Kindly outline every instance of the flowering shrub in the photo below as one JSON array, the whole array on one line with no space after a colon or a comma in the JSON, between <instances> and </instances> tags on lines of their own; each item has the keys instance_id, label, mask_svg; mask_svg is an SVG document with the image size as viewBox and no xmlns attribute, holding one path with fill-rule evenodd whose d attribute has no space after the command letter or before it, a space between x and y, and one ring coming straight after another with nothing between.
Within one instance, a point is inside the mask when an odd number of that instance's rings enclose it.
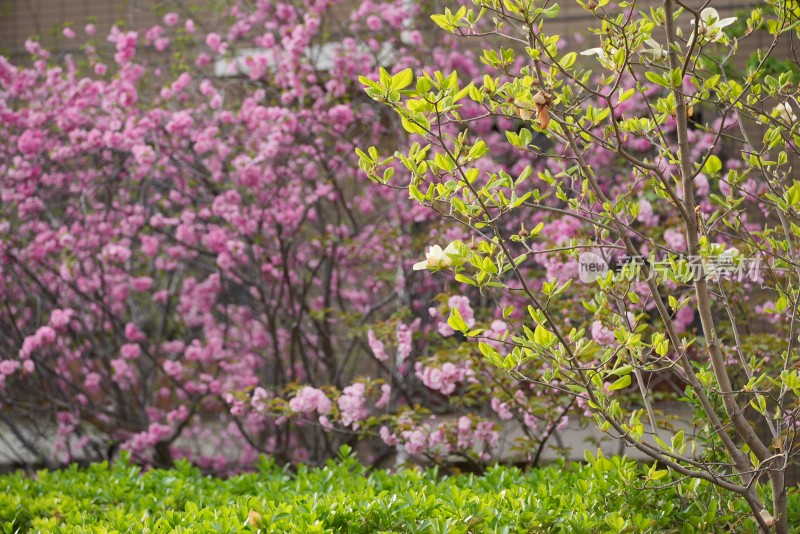
<instances>
[{"instance_id":1,"label":"flowering shrub","mask_svg":"<svg viewBox=\"0 0 800 534\"><path fill-rule=\"evenodd\" d=\"M798 31L787 4L771 1L741 17L725 17L711 7L696 10L669 0L645 13L626 3L579 2L598 22L592 29L601 45L578 54L549 32L548 20L559 16L559 7L527 1L474 0L475 10L462 6L431 17L440 28L459 37L491 36L514 48L483 49L484 77L454 69L386 70L360 78L368 95L397 112L413 144L384 159L377 150L358 151L361 168L378 184L402 183L413 199L462 224L468 236L435 243L415 267L435 272L465 287L477 287L496 307L506 325L477 320L457 301L449 303L448 328L479 343L483 357L522 383L569 396L606 431L679 474L711 482L747 502L760 529L788 533L786 469L799 452L795 443L800 408L796 342L800 184L792 178L791 165L800 154L794 112L799 102L792 67L770 75L767 61L780 40ZM697 411L695 429L676 429L654 404L665 393L658 383L667 384ZM739 41L759 31L768 41L744 72L735 60ZM508 169L503 158L509 147L527 156ZM769 479L770 494L758 493L757 480ZM501 147L491 125L499 125L506 140ZM492 403L501 417L508 415L499 400ZM773 324L753 324L756 313Z\"/></svg>"},{"instance_id":2,"label":"flowering shrub","mask_svg":"<svg viewBox=\"0 0 800 534\"><path fill-rule=\"evenodd\" d=\"M564 396L517 384L515 379L497 371L447 321L448 308L457 307L467 323L493 319L494 347L502 353L508 318L497 317L479 292L461 292L415 270L416 252L426 240L468 239L462 229L439 221L434 211L402 201L405 192L362 186L353 146L380 143L398 127L394 116L361 95L357 77L390 62L399 71L425 62L478 74L475 55L454 51L448 43L428 43L411 24L420 9L413 2L358 2L345 20L333 13L334 1L302 3L236 2L222 12L227 27L211 28L168 12L160 25L139 31L115 28L102 40L93 26L64 28L65 39L86 39L82 54L57 60L36 41L28 41L31 65L15 65L0 57L0 107L2 199L0 203L0 399L4 424L38 460L54 465L77 458L100 459L124 448L139 462L168 465L177 457L188 457L210 471L249 465L263 451L284 462L323 461L343 443L371 439L377 460L395 447L416 457L485 461L500 448L499 421L517 419L523 427L525 450L533 450L568 420ZM425 267L448 267L452 246L432 251ZM509 172L520 158L505 150Z\"/></svg>"}]
</instances>

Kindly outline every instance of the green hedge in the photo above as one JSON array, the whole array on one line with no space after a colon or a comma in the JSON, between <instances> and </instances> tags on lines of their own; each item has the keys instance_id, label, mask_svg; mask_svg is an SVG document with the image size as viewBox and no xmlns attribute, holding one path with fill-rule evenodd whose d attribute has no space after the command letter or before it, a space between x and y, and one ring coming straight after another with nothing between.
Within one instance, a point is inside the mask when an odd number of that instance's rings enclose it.
<instances>
[{"instance_id":1,"label":"green hedge","mask_svg":"<svg viewBox=\"0 0 800 534\"><path fill-rule=\"evenodd\" d=\"M720 504L719 495L708 484L670 479L664 472L648 474L632 462L619 459L591 458L590 464L560 464L527 472L507 467L492 467L483 476L467 475L443 476L435 470L376 471L369 473L344 450L341 459L324 467L290 473L263 459L259 472L222 479L205 476L185 462L170 470L143 471L123 460L113 465L98 464L85 469L74 467L61 471L42 471L33 476L20 473L0 477L0 524L5 532L89 533L124 532L226 533L231 532L322 532L557 532L572 533L753 531L753 524L743 517L746 510L735 500ZM647 485L662 489L646 490Z\"/></svg>"}]
</instances>

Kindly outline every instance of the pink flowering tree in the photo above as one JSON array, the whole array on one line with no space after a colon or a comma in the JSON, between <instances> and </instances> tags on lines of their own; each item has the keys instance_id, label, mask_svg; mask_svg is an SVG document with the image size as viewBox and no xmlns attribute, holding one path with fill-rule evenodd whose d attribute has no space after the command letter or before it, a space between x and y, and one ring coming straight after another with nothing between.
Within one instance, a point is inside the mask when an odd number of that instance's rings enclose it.
<instances>
[{"instance_id":1,"label":"pink flowering tree","mask_svg":"<svg viewBox=\"0 0 800 534\"><path fill-rule=\"evenodd\" d=\"M504 339L517 312L503 316L478 290L463 290L414 270L416 252L427 241L467 240L469 233L439 219L434 210L402 201L406 191L364 186L358 177L356 146L383 143L399 125L394 114L363 96L356 77L370 71L377 80L380 66L457 69L479 78L478 59L445 43L426 43L414 26L419 6L405 1L363 1L347 11L334 2L236 2L224 11L225 27L215 28L168 12L160 25L136 31L114 27L106 38L97 38L94 25L64 28L63 38L85 40L81 55L57 58L35 41L27 42L31 63L17 66L0 56L0 174L3 184L0 202L0 415L3 425L35 458L52 465L78 458L99 459L126 448L140 461L164 466L183 455L214 471L250 465L258 453L268 453L285 462L324 460L344 444L363 439L372 443L375 461L395 450L419 459L485 461L500 449L500 423L514 419L520 424L524 451L540 451L547 438L566 424L574 401L563 394L543 391L495 369L447 319L454 306L468 323L489 322L494 349L505 355ZM499 130L491 138L510 173L525 159L508 146Z\"/></svg>"},{"instance_id":2,"label":"pink flowering tree","mask_svg":"<svg viewBox=\"0 0 800 534\"><path fill-rule=\"evenodd\" d=\"M797 102L793 60L776 69L773 54L779 40L798 32L784 3L777 1L735 17L669 0L648 12L606 1L580 3L596 20L597 47L576 53L549 31L549 19L558 18L559 8L529 1L474 0L475 9L455 6L431 17L445 32L464 37L490 36L504 47L483 49L484 77L453 70L393 70L362 78L367 95L397 112L413 144L384 159L376 150L359 151L361 167L374 182L407 188L412 199L463 225L466 237L431 244L418 267L480 293L484 300L496 303L504 325L479 320L457 300L450 300L447 328L478 344L485 358L524 385L568 395L594 418L598 427L655 460L642 485L655 488L668 471L716 484L722 498L744 499L751 506L750 528L787 533L786 472L798 453L796 444L800 390L796 316L800 285L799 228L800 183L792 178L790 163L798 158ZM697 415L682 426L672 424L657 401L672 389ZM737 58L738 41L760 32L766 44L746 67ZM509 169L488 125L502 124L506 145L525 156ZM388 165L399 167L388 175L381 171Z\"/></svg>"}]
</instances>

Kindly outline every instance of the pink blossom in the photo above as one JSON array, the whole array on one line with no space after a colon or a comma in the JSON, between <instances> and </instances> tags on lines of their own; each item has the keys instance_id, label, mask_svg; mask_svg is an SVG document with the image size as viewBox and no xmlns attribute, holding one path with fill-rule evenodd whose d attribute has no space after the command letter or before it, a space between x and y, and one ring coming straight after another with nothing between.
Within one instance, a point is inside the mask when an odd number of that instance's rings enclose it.
<instances>
[{"instance_id":1,"label":"pink blossom","mask_svg":"<svg viewBox=\"0 0 800 534\"><path fill-rule=\"evenodd\" d=\"M169 27L174 26L178 23L179 19L179 15L177 13L173 12L168 12L163 18L164 24Z\"/></svg>"},{"instance_id":2,"label":"pink blossom","mask_svg":"<svg viewBox=\"0 0 800 534\"><path fill-rule=\"evenodd\" d=\"M404 432L402 436L404 440L403 446L407 452L412 455L418 455L427 447L427 437L420 429L414 429L416 430Z\"/></svg>"},{"instance_id":3,"label":"pink blossom","mask_svg":"<svg viewBox=\"0 0 800 534\"><path fill-rule=\"evenodd\" d=\"M322 416L331 412L332 404L322 390L310 386L306 386L299 390L296 396L289 401L289 406L293 412L307 414L315 411Z\"/></svg>"},{"instance_id":4,"label":"pink blossom","mask_svg":"<svg viewBox=\"0 0 800 534\"><path fill-rule=\"evenodd\" d=\"M567 428L567 427L569 423L569 416L566 415L561 418L556 426L556 430L561 431L562 431Z\"/></svg>"},{"instance_id":5,"label":"pink blossom","mask_svg":"<svg viewBox=\"0 0 800 534\"><path fill-rule=\"evenodd\" d=\"M398 358L400 362L405 361L410 355L412 351L412 342L413 336L411 328L403 322L398 323L396 331Z\"/></svg>"},{"instance_id":6,"label":"pink blossom","mask_svg":"<svg viewBox=\"0 0 800 534\"><path fill-rule=\"evenodd\" d=\"M0 363L0 374L8 376L14 373L19 367L20 363L14 360L2 360Z\"/></svg>"},{"instance_id":7,"label":"pink blossom","mask_svg":"<svg viewBox=\"0 0 800 534\"><path fill-rule=\"evenodd\" d=\"M109 262L122 263L126 262L130 257L131 253L129 248L120 244L107 244L103 250L103 257L109 261Z\"/></svg>"},{"instance_id":8,"label":"pink blossom","mask_svg":"<svg viewBox=\"0 0 800 534\"><path fill-rule=\"evenodd\" d=\"M130 360L137 359L141 354L141 348L138 344L132 343L121 345L120 351L120 355L125 359Z\"/></svg>"},{"instance_id":9,"label":"pink blossom","mask_svg":"<svg viewBox=\"0 0 800 534\"><path fill-rule=\"evenodd\" d=\"M351 107L345 104L334 106L328 111L331 121L335 124L345 127L351 124L354 119Z\"/></svg>"},{"instance_id":10,"label":"pink blossom","mask_svg":"<svg viewBox=\"0 0 800 534\"><path fill-rule=\"evenodd\" d=\"M253 390L253 394L251 400L251 405L254 410L259 411L263 411L266 407L265 400L269 399L269 395L266 390L261 387L257 387Z\"/></svg>"},{"instance_id":11,"label":"pink blossom","mask_svg":"<svg viewBox=\"0 0 800 534\"><path fill-rule=\"evenodd\" d=\"M136 375L134 370L125 359L119 358L116 359L112 359L110 363L113 370L113 380L119 385L121 389L126 390L136 383Z\"/></svg>"},{"instance_id":12,"label":"pink blossom","mask_svg":"<svg viewBox=\"0 0 800 534\"><path fill-rule=\"evenodd\" d=\"M526 410L523 414L523 421L526 426L532 430L536 430L539 425L538 419L534 415L529 413Z\"/></svg>"},{"instance_id":13,"label":"pink blossom","mask_svg":"<svg viewBox=\"0 0 800 534\"><path fill-rule=\"evenodd\" d=\"M423 36L421 32L417 30L410 30L406 35L406 41L411 45L418 47L422 47L424 44L424 40Z\"/></svg>"},{"instance_id":14,"label":"pink blossom","mask_svg":"<svg viewBox=\"0 0 800 534\"><path fill-rule=\"evenodd\" d=\"M166 373L170 376L174 378L178 379L182 376L183 372L183 366L179 361L165 360L163 364L163 368Z\"/></svg>"},{"instance_id":15,"label":"pink blossom","mask_svg":"<svg viewBox=\"0 0 800 534\"><path fill-rule=\"evenodd\" d=\"M393 446L397 445L398 441L397 436L391 433L388 427L382 425L379 431L379 435L384 442L388 446Z\"/></svg>"},{"instance_id":16,"label":"pink blossom","mask_svg":"<svg viewBox=\"0 0 800 534\"><path fill-rule=\"evenodd\" d=\"M144 255L152 257L155 256L158 250L159 244L158 238L154 236L146 235L140 236L141 242L141 248Z\"/></svg>"},{"instance_id":17,"label":"pink blossom","mask_svg":"<svg viewBox=\"0 0 800 534\"><path fill-rule=\"evenodd\" d=\"M124 333L127 340L136 342L139 341L143 341L146 339L145 335L141 332L135 324L129 321L125 326Z\"/></svg>"},{"instance_id":18,"label":"pink blossom","mask_svg":"<svg viewBox=\"0 0 800 534\"><path fill-rule=\"evenodd\" d=\"M381 396L375 404L376 409L381 409L388 405L391 397L391 386L388 384L383 384L381 387Z\"/></svg>"},{"instance_id":19,"label":"pink blossom","mask_svg":"<svg viewBox=\"0 0 800 534\"><path fill-rule=\"evenodd\" d=\"M508 325L505 321L499 320L494 320L491 324L489 330L485 332L486 342L487 343L495 348L501 355L505 355L507 352L506 344L502 342L508 333Z\"/></svg>"},{"instance_id":20,"label":"pink blossom","mask_svg":"<svg viewBox=\"0 0 800 534\"><path fill-rule=\"evenodd\" d=\"M357 382L344 388L337 402L340 412L341 421L344 426L351 426L355 431L360 427L359 422L368 416L368 412L366 408L365 389L365 384Z\"/></svg>"},{"instance_id":21,"label":"pink blossom","mask_svg":"<svg viewBox=\"0 0 800 534\"><path fill-rule=\"evenodd\" d=\"M432 367L424 367L420 362L416 362L416 375L423 383L426 387L439 392L445 395L450 395L454 393L457 386L471 376L472 372L463 365L456 365L447 361L440 368Z\"/></svg>"},{"instance_id":22,"label":"pink blossom","mask_svg":"<svg viewBox=\"0 0 800 534\"><path fill-rule=\"evenodd\" d=\"M601 345L610 345L614 343L615 339L614 331L612 329L605 327L601 321L595 320L592 324L591 331L592 339Z\"/></svg>"},{"instance_id":23,"label":"pink blossom","mask_svg":"<svg viewBox=\"0 0 800 534\"><path fill-rule=\"evenodd\" d=\"M61 330L65 328L69 323L75 312L71 309L56 309L51 312L49 323L50 326L57 330Z\"/></svg>"},{"instance_id":24,"label":"pink blossom","mask_svg":"<svg viewBox=\"0 0 800 534\"><path fill-rule=\"evenodd\" d=\"M17 143L20 152L26 155L32 155L38 153L41 149L44 142L44 137L42 132L36 129L27 129L20 137Z\"/></svg>"},{"instance_id":25,"label":"pink blossom","mask_svg":"<svg viewBox=\"0 0 800 534\"><path fill-rule=\"evenodd\" d=\"M677 311L673 319L673 322L676 332L681 333L685 332L694 321L695 313L695 308L690 303Z\"/></svg>"},{"instance_id":26,"label":"pink blossom","mask_svg":"<svg viewBox=\"0 0 800 534\"><path fill-rule=\"evenodd\" d=\"M637 215L637 220L643 224L647 226L657 226L659 220L658 215L655 214L651 203L646 199L641 199L639 202L639 211Z\"/></svg>"},{"instance_id":27,"label":"pink blossom","mask_svg":"<svg viewBox=\"0 0 800 534\"><path fill-rule=\"evenodd\" d=\"M150 146L144 145L137 145L132 147L131 151L135 159L140 165L144 165L148 166L155 162L156 158L155 152Z\"/></svg>"},{"instance_id":28,"label":"pink blossom","mask_svg":"<svg viewBox=\"0 0 800 534\"><path fill-rule=\"evenodd\" d=\"M143 292L147 291L151 289L153 285L153 279L150 277L137 277L130 280L132 288L138 292Z\"/></svg>"},{"instance_id":29,"label":"pink blossom","mask_svg":"<svg viewBox=\"0 0 800 534\"><path fill-rule=\"evenodd\" d=\"M695 177L693 181L695 188L696 194L704 197L709 194L709 181L707 177L704 173L698 173Z\"/></svg>"},{"instance_id":30,"label":"pink blossom","mask_svg":"<svg viewBox=\"0 0 800 534\"><path fill-rule=\"evenodd\" d=\"M372 329L368 330L368 344L372 352L376 359L380 361L384 361L388 360L389 356L385 353L384 343L377 338Z\"/></svg>"},{"instance_id":31,"label":"pink blossom","mask_svg":"<svg viewBox=\"0 0 800 534\"><path fill-rule=\"evenodd\" d=\"M170 424L174 424L182 422L186 420L189 415L189 412L185 405L180 405L178 408L167 413L167 420Z\"/></svg>"},{"instance_id":32,"label":"pink blossom","mask_svg":"<svg viewBox=\"0 0 800 534\"><path fill-rule=\"evenodd\" d=\"M221 46L222 41L219 35L215 33L209 33L206 38L206 45L212 50L216 52Z\"/></svg>"},{"instance_id":33,"label":"pink blossom","mask_svg":"<svg viewBox=\"0 0 800 534\"><path fill-rule=\"evenodd\" d=\"M664 240L669 248L676 251L682 251L686 248L686 244L684 234L677 230L669 228L665 231L664 236Z\"/></svg>"},{"instance_id":34,"label":"pink blossom","mask_svg":"<svg viewBox=\"0 0 800 534\"><path fill-rule=\"evenodd\" d=\"M39 341L39 345L43 346L52 344L56 339L56 332L52 327L48 326L41 326L36 332L35 336Z\"/></svg>"},{"instance_id":35,"label":"pink blossom","mask_svg":"<svg viewBox=\"0 0 800 534\"><path fill-rule=\"evenodd\" d=\"M487 421L480 421L476 426L474 434L474 439L477 441L483 442L486 448L491 449L496 447L500 439L500 435L494 428L494 423ZM564 419L569 420L565 417Z\"/></svg>"},{"instance_id":36,"label":"pink blossom","mask_svg":"<svg viewBox=\"0 0 800 534\"><path fill-rule=\"evenodd\" d=\"M501 401L496 397L492 397L490 403L491 401L491 407L497 414L500 419L505 420L509 420L513 418L513 415L507 403Z\"/></svg>"},{"instance_id":37,"label":"pink blossom","mask_svg":"<svg viewBox=\"0 0 800 534\"><path fill-rule=\"evenodd\" d=\"M382 23L379 17L372 15L366 19L366 24L368 28L372 31L379 31L382 27Z\"/></svg>"},{"instance_id":38,"label":"pink blossom","mask_svg":"<svg viewBox=\"0 0 800 534\"><path fill-rule=\"evenodd\" d=\"M327 416L322 415L321 417L320 415L318 420L321 426L325 431L329 431L333 429L333 426L331 422Z\"/></svg>"},{"instance_id":39,"label":"pink blossom","mask_svg":"<svg viewBox=\"0 0 800 534\"><path fill-rule=\"evenodd\" d=\"M473 438L472 427L472 420L466 416L461 416L457 422L457 446L460 448L467 448L471 446Z\"/></svg>"},{"instance_id":40,"label":"pink blossom","mask_svg":"<svg viewBox=\"0 0 800 534\"><path fill-rule=\"evenodd\" d=\"M62 32L63 36L67 39L74 39L76 35L75 31L68 27L65 27Z\"/></svg>"},{"instance_id":41,"label":"pink blossom","mask_svg":"<svg viewBox=\"0 0 800 534\"><path fill-rule=\"evenodd\" d=\"M100 390L100 385L102 381L102 378L100 374L93 372L87 374L84 380L84 384L87 390L91 393L98 393Z\"/></svg>"}]
</instances>

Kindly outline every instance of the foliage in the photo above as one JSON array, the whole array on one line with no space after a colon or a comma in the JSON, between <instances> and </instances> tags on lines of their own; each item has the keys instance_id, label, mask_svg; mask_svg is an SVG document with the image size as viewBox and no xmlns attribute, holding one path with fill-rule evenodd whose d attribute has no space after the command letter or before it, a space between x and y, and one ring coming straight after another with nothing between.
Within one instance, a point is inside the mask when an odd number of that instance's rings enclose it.
<instances>
[{"instance_id":1,"label":"foliage","mask_svg":"<svg viewBox=\"0 0 800 534\"><path fill-rule=\"evenodd\" d=\"M746 531L753 528L740 504L721 501L713 485L695 480L671 480L665 471L651 470L650 475L630 461L589 456L590 464L560 464L527 472L511 467L492 466L485 474L441 476L437 470L366 471L355 458L346 456L316 469L301 467L293 474L264 459L259 472L222 479L205 476L183 460L172 470L142 470L126 461L96 464L85 470L74 466L62 471L39 471L34 478L20 473L0 477L0 520L5 532L47 531L55 533L90 532L330 532L524 532L539 531L571 533L630 532L713 532ZM659 492L641 491L648 485L665 485ZM799 503L793 495L792 510Z\"/></svg>"}]
</instances>

